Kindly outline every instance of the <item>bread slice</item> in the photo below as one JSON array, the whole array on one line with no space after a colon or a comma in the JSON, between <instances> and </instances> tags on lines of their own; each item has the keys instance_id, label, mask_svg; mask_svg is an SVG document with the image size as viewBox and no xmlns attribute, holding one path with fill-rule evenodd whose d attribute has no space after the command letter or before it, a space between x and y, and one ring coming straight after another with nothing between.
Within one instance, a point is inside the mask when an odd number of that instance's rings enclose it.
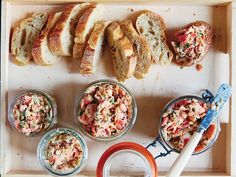
<instances>
[{"instance_id":1,"label":"bread slice","mask_svg":"<svg viewBox=\"0 0 236 177\"><path fill-rule=\"evenodd\" d=\"M139 35L133 26L132 22L129 20L124 20L119 23L123 32L124 32L125 36L127 36L130 41L137 56L137 63L135 68L134 75L137 79L142 79L144 76L148 71L152 63L151 52L150 48L149 48L148 44L143 36Z\"/></svg>"},{"instance_id":2,"label":"bread slice","mask_svg":"<svg viewBox=\"0 0 236 177\"><path fill-rule=\"evenodd\" d=\"M50 31L49 36L49 47L51 51L54 55L65 56L71 56L72 54L72 50L74 42L75 28L79 18L85 10L91 7L95 6L95 4L93 3L83 3L79 4L72 4L65 6L65 8L61 17L57 22L54 28Z\"/></svg>"},{"instance_id":3,"label":"bread slice","mask_svg":"<svg viewBox=\"0 0 236 177\"><path fill-rule=\"evenodd\" d=\"M154 61L163 65L168 64L170 63L173 57L173 53L172 52L169 48L166 42L166 36L165 32L166 28L164 21L161 16L152 12L148 11L143 11L137 18L136 23L136 27L139 34L145 37L145 38L148 43L151 50L151 54Z\"/></svg>"},{"instance_id":4,"label":"bread slice","mask_svg":"<svg viewBox=\"0 0 236 177\"><path fill-rule=\"evenodd\" d=\"M200 62L203 59L210 49L212 45L213 39L213 30L210 24L207 23L203 21L198 21L191 23L186 26L180 30L175 34L175 40L171 42L176 54L175 61L178 65L185 66L191 66L195 64Z\"/></svg>"},{"instance_id":5,"label":"bread slice","mask_svg":"<svg viewBox=\"0 0 236 177\"><path fill-rule=\"evenodd\" d=\"M91 32L94 26L95 22L99 21L102 19L103 13L103 7L102 5L98 5L95 7L93 7L86 10L80 18L77 25L76 29L74 42L75 42L74 46L73 47L73 58L79 59L80 60L82 58L86 43Z\"/></svg>"},{"instance_id":6,"label":"bread slice","mask_svg":"<svg viewBox=\"0 0 236 177\"><path fill-rule=\"evenodd\" d=\"M137 61L137 57L135 53L134 52L132 45L129 40L124 34L121 29L119 24L116 22L114 22L108 26L107 31L108 38L108 42L111 52L113 56L113 61L114 69L117 80L122 82L124 81L133 75Z\"/></svg>"},{"instance_id":7,"label":"bread slice","mask_svg":"<svg viewBox=\"0 0 236 177\"><path fill-rule=\"evenodd\" d=\"M109 22L104 21L100 21L96 23L95 23L94 27L89 38L81 61L80 68L80 73L83 74L91 74L96 72L96 68L99 58L101 58L102 53L102 49L103 43L105 36L105 30L109 23Z\"/></svg>"},{"instance_id":8,"label":"bread slice","mask_svg":"<svg viewBox=\"0 0 236 177\"><path fill-rule=\"evenodd\" d=\"M47 20L47 13L41 12L37 12L32 14L32 16L22 21L21 21L20 25L15 28L12 36L11 43L11 52L13 56L13 60L16 64L21 65L27 65L32 57L32 51L31 53L33 43L39 34Z\"/></svg>"},{"instance_id":9,"label":"bread slice","mask_svg":"<svg viewBox=\"0 0 236 177\"><path fill-rule=\"evenodd\" d=\"M49 48L48 43L48 35L50 31L55 25L56 22L58 21L62 14L62 12L58 12L49 15L48 20L46 27L37 38L34 42L32 49L32 55L34 59L35 63L45 66L52 65L57 62L60 58L59 56L52 54Z\"/></svg>"}]
</instances>

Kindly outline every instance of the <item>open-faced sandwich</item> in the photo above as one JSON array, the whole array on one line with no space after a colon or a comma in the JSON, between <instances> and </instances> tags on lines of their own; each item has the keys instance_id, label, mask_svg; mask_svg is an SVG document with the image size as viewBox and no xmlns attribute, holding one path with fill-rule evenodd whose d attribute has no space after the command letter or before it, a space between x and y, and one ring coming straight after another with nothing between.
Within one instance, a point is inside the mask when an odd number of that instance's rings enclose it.
<instances>
[{"instance_id":1,"label":"open-faced sandwich","mask_svg":"<svg viewBox=\"0 0 236 177\"><path fill-rule=\"evenodd\" d=\"M210 25L205 22L201 21L197 21L188 25L176 33L175 37L175 41L172 41L172 45L175 51L176 55L176 57L175 62L180 65L185 66L190 66L195 64L201 61L207 53L211 47L212 45L212 41L213 33L211 25Z\"/></svg>"}]
</instances>

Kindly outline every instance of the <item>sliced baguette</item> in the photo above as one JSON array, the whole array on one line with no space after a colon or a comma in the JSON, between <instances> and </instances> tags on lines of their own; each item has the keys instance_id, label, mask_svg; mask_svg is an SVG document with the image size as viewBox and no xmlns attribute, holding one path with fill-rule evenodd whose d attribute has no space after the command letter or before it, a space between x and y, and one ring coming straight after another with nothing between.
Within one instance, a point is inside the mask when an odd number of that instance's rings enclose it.
<instances>
[{"instance_id":1,"label":"sliced baguette","mask_svg":"<svg viewBox=\"0 0 236 177\"><path fill-rule=\"evenodd\" d=\"M80 18L79 20L76 28L74 41L75 43L73 47L73 58L79 59L80 60L82 58L85 47L89 36L94 26L95 22L99 21L102 19L103 13L103 7L102 5L98 5L95 7L93 7L86 10Z\"/></svg>"},{"instance_id":2,"label":"sliced baguette","mask_svg":"<svg viewBox=\"0 0 236 177\"><path fill-rule=\"evenodd\" d=\"M59 56L52 54L49 48L48 43L48 35L51 29L54 27L56 22L58 21L62 14L62 12L58 12L49 15L48 20L46 27L37 38L34 42L32 49L32 55L34 59L35 63L40 65L47 66L55 64L60 58Z\"/></svg>"},{"instance_id":3,"label":"sliced baguette","mask_svg":"<svg viewBox=\"0 0 236 177\"><path fill-rule=\"evenodd\" d=\"M145 37L145 38L148 43L151 50L151 54L154 61L163 65L169 64L172 61L173 55L172 51L169 48L166 42L166 36L165 32L166 28L164 21L160 15L159 17L159 15L149 11L145 11L138 16L136 22L136 27L139 34Z\"/></svg>"},{"instance_id":4,"label":"sliced baguette","mask_svg":"<svg viewBox=\"0 0 236 177\"><path fill-rule=\"evenodd\" d=\"M102 49L103 43L105 36L105 30L109 23L110 22L100 21L96 23L95 23L94 27L89 38L81 61L80 68L80 73L83 74L91 74L96 72L96 67L99 60L99 58L101 58L102 53Z\"/></svg>"},{"instance_id":5,"label":"sliced baguette","mask_svg":"<svg viewBox=\"0 0 236 177\"><path fill-rule=\"evenodd\" d=\"M27 65L32 57L32 46L34 41L37 37L42 29L47 20L47 13L41 12L36 12L30 17L22 21L21 21L20 25L15 28L12 36L11 43L11 52L13 56L13 60L16 64L21 65Z\"/></svg>"},{"instance_id":6,"label":"sliced baguette","mask_svg":"<svg viewBox=\"0 0 236 177\"><path fill-rule=\"evenodd\" d=\"M137 57L135 53L134 52L132 45L129 40L124 34L121 29L119 24L117 22L113 22L112 24L108 26L107 31L108 38L108 42L111 52L113 56L113 64L115 73L117 80L122 82L124 81L133 75L137 61Z\"/></svg>"},{"instance_id":7,"label":"sliced baguette","mask_svg":"<svg viewBox=\"0 0 236 177\"><path fill-rule=\"evenodd\" d=\"M127 36L130 41L137 56L137 63L135 68L134 75L137 79L142 79L144 76L148 71L152 63L151 52L149 47L148 44L143 36L139 35L133 26L132 22L129 20L123 20L125 21L121 21L120 24L121 28L125 35L126 36Z\"/></svg>"},{"instance_id":8,"label":"sliced baguette","mask_svg":"<svg viewBox=\"0 0 236 177\"><path fill-rule=\"evenodd\" d=\"M66 6L61 17L57 22L54 28L50 31L49 36L49 47L51 51L54 55L65 56L71 56L72 54L72 50L74 42L75 28L79 18L85 10L91 7L95 6L95 4L93 3L82 3L80 4L71 4Z\"/></svg>"}]
</instances>

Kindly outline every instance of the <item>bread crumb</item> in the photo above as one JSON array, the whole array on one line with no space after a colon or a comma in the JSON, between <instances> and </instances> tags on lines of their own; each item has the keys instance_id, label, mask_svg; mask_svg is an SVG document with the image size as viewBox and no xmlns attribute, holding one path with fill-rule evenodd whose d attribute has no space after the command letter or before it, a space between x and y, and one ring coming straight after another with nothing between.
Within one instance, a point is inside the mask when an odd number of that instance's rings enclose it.
<instances>
[{"instance_id":1,"label":"bread crumb","mask_svg":"<svg viewBox=\"0 0 236 177\"><path fill-rule=\"evenodd\" d=\"M183 69L184 67L185 66L180 66L180 69Z\"/></svg>"},{"instance_id":2,"label":"bread crumb","mask_svg":"<svg viewBox=\"0 0 236 177\"><path fill-rule=\"evenodd\" d=\"M196 66L196 70L199 71L200 71L204 68L203 67L201 64L197 64Z\"/></svg>"},{"instance_id":3,"label":"bread crumb","mask_svg":"<svg viewBox=\"0 0 236 177\"><path fill-rule=\"evenodd\" d=\"M197 14L193 13L193 17L194 16Z\"/></svg>"},{"instance_id":4,"label":"bread crumb","mask_svg":"<svg viewBox=\"0 0 236 177\"><path fill-rule=\"evenodd\" d=\"M135 10L132 8L128 8L129 11L133 12Z\"/></svg>"}]
</instances>

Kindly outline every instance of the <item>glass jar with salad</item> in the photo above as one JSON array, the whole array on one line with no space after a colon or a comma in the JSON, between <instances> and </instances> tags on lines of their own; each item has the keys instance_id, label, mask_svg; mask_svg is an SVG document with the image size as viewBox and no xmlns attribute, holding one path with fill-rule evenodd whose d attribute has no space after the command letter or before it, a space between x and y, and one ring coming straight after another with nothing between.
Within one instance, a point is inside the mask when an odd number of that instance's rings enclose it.
<instances>
[{"instance_id":1,"label":"glass jar with salad","mask_svg":"<svg viewBox=\"0 0 236 177\"><path fill-rule=\"evenodd\" d=\"M48 94L42 91L34 90L28 90L21 93L15 97L9 108L8 117L10 123L13 128L18 132L26 136L35 136L40 135L50 129L57 121L57 106L55 100Z\"/></svg>"},{"instance_id":2,"label":"glass jar with salad","mask_svg":"<svg viewBox=\"0 0 236 177\"><path fill-rule=\"evenodd\" d=\"M77 132L72 129L68 128L59 128L51 130L44 135L39 143L37 151L37 155L41 165L48 173L54 176L70 176L78 174L82 169L86 162L88 155L87 145L84 140L82 136Z\"/></svg>"},{"instance_id":3,"label":"glass jar with salad","mask_svg":"<svg viewBox=\"0 0 236 177\"><path fill-rule=\"evenodd\" d=\"M90 84L84 91L80 97L77 100L75 108L75 118L80 130L87 136L95 140L106 141L113 140L125 135L131 128L134 124L136 119L137 113L137 106L134 98L130 91L126 87L119 83L114 81L108 80L100 80Z\"/></svg>"},{"instance_id":4,"label":"glass jar with salad","mask_svg":"<svg viewBox=\"0 0 236 177\"><path fill-rule=\"evenodd\" d=\"M202 120L206 114L211 104L204 99L196 96L182 96L168 103L164 109L163 113L160 120L161 127L160 130L160 135L165 144L175 151L180 152L185 146L193 134L198 128ZM204 133L199 143L195 149L194 155L202 153L209 149L217 139L219 132L219 121L217 118Z\"/></svg>"}]
</instances>

